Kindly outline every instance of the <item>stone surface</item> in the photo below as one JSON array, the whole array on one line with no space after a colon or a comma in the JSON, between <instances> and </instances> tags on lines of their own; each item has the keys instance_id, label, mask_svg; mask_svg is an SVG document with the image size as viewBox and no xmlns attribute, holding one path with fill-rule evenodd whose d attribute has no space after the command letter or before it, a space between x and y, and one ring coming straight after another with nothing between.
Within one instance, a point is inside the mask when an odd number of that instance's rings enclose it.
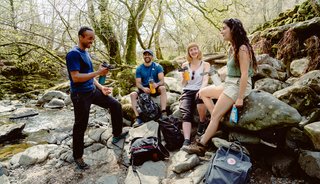
<instances>
[{"instance_id":1,"label":"stone surface","mask_svg":"<svg viewBox=\"0 0 320 184\"><path fill-rule=\"evenodd\" d=\"M317 122L316 122L309 124L304 127L304 130L309 137L313 143L314 146L316 150L320 151L320 121L319 121Z\"/></svg>"},{"instance_id":2,"label":"stone surface","mask_svg":"<svg viewBox=\"0 0 320 184\"><path fill-rule=\"evenodd\" d=\"M10 119L17 119L27 117L35 116L39 114L35 109L31 108L18 108L20 109L16 109L12 114L10 117Z\"/></svg>"}]
</instances>

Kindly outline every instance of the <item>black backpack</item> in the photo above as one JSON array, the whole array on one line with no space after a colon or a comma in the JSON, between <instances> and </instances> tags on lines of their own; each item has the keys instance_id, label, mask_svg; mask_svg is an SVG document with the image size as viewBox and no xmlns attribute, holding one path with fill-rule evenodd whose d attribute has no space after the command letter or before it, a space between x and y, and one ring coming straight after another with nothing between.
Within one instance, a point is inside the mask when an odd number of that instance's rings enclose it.
<instances>
[{"instance_id":1,"label":"black backpack","mask_svg":"<svg viewBox=\"0 0 320 184\"><path fill-rule=\"evenodd\" d=\"M161 111L159 105L152 100L149 94L145 93L141 93L138 97L138 105L137 110L139 114L139 118L144 122L147 122L151 120L157 120L161 115Z\"/></svg>"},{"instance_id":2,"label":"black backpack","mask_svg":"<svg viewBox=\"0 0 320 184\"><path fill-rule=\"evenodd\" d=\"M170 151L172 151L181 148L182 144L183 144L184 140L183 134L181 132L181 128L180 128L182 123L179 119L171 115L169 116L164 118L160 118L158 121L159 127L161 131L163 136L166 143L165 147Z\"/></svg>"},{"instance_id":3,"label":"black backpack","mask_svg":"<svg viewBox=\"0 0 320 184\"><path fill-rule=\"evenodd\" d=\"M134 166L138 166L143 164L146 161L150 160L155 161L164 160L165 158L169 158L170 155L168 151L161 143L161 137L160 130L158 127L158 137L151 136L147 137L137 137L133 139L132 139L130 147L130 164Z\"/></svg>"}]
</instances>

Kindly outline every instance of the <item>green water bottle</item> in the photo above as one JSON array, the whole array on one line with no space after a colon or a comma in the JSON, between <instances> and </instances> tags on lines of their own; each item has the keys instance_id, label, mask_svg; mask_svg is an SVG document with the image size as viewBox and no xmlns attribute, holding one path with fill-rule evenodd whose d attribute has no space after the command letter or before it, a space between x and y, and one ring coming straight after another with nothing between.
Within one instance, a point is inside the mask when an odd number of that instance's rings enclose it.
<instances>
[{"instance_id":1,"label":"green water bottle","mask_svg":"<svg viewBox=\"0 0 320 184\"><path fill-rule=\"evenodd\" d=\"M106 76L104 75L100 75L98 80L99 84L104 85L106 80Z\"/></svg>"}]
</instances>

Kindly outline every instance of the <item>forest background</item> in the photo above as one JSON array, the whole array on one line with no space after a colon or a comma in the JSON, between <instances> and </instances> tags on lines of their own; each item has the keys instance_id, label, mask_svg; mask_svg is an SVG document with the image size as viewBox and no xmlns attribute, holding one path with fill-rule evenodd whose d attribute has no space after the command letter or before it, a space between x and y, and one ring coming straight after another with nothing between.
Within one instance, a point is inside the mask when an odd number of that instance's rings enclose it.
<instances>
[{"instance_id":1,"label":"forest background","mask_svg":"<svg viewBox=\"0 0 320 184\"><path fill-rule=\"evenodd\" d=\"M193 42L200 43L203 53L225 52L228 46L222 39L220 32L223 20L227 18L239 18L243 23L248 33L252 33L260 25L278 16L278 14L304 1L300 0L263 0L259 1L241 0L121 0L3 0L0 7L0 64L6 68L1 70L0 81L0 99L5 98L7 94L23 93L53 86L58 82L67 80L65 73L61 72L65 65L65 55L78 42L77 32L82 25L90 26L95 30L96 39L90 51L94 63L98 64L104 61L123 66L133 67L142 62L141 53L143 49L150 48L155 51L158 60L170 60L185 54L185 49L188 43Z\"/></svg>"}]
</instances>

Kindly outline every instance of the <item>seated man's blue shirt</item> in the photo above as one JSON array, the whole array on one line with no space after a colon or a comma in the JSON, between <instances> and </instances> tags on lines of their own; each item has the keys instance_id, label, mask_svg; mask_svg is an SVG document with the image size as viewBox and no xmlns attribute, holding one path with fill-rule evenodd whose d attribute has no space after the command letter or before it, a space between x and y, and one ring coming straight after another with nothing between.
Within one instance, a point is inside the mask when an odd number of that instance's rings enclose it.
<instances>
[{"instance_id":1,"label":"seated man's blue shirt","mask_svg":"<svg viewBox=\"0 0 320 184\"><path fill-rule=\"evenodd\" d=\"M83 82L76 82L78 83L73 82L70 72L75 71L79 71L79 73L83 73L87 74L88 73L93 72L93 68L91 60L88 52L84 50L81 50L79 47L75 46L74 48L69 51L66 57L66 59L71 88L71 92L88 92L93 90L94 88L94 79L91 79L87 81Z\"/></svg>"},{"instance_id":2,"label":"seated man's blue shirt","mask_svg":"<svg viewBox=\"0 0 320 184\"><path fill-rule=\"evenodd\" d=\"M160 64L153 62L152 63L149 67L147 67L143 64L140 65L136 70L136 78L141 78L141 82L144 87L148 87L149 85L149 79L153 79L154 81L154 82L158 83L160 81L158 77L159 72L160 73L163 73L163 68Z\"/></svg>"}]
</instances>

